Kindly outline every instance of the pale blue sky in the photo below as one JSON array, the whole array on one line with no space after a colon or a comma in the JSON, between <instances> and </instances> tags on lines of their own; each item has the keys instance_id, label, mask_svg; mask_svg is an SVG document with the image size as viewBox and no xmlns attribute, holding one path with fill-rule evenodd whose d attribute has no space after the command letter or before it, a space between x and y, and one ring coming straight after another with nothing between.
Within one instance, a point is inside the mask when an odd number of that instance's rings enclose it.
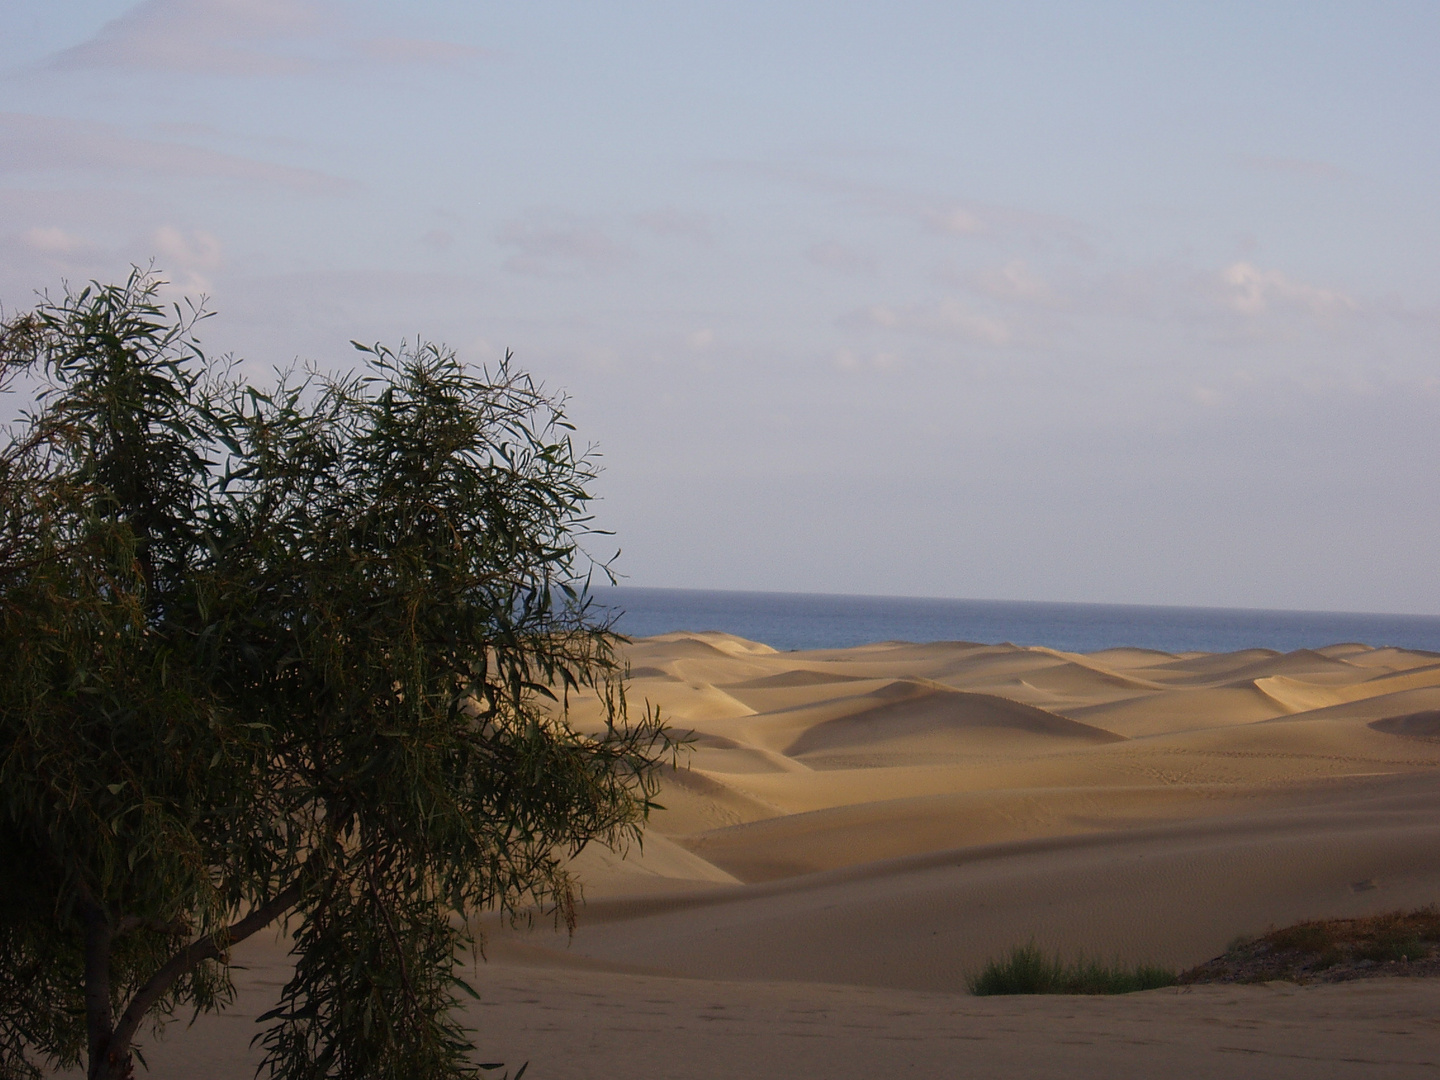
<instances>
[{"instance_id":1,"label":"pale blue sky","mask_svg":"<svg viewBox=\"0 0 1440 1080\"><path fill-rule=\"evenodd\" d=\"M213 297L207 344L243 357L255 377L296 358L349 364L348 339L437 338L479 363L513 347L521 364L571 395L579 432L605 453L598 508L632 584L1439 613L1440 438L1440 6L1430 3L485 3L309 2L305 0L14 0L0 8L0 301L12 312L63 279L114 278L153 257L179 287Z\"/></svg>"}]
</instances>

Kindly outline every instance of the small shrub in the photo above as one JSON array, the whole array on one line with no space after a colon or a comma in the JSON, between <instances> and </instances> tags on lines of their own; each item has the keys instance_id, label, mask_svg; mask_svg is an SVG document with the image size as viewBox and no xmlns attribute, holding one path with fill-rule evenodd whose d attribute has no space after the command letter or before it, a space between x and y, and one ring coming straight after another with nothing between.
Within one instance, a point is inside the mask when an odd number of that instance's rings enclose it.
<instances>
[{"instance_id":1,"label":"small shrub","mask_svg":"<svg viewBox=\"0 0 1440 1080\"><path fill-rule=\"evenodd\" d=\"M1048 955L1032 942L1026 945L1013 947L1004 959L988 961L979 973L966 979L970 993L980 996L1020 994L1122 994L1174 985L1178 977L1173 970L1153 965L1125 966L1117 962L1110 964L1082 957L1068 964L1057 956Z\"/></svg>"},{"instance_id":2,"label":"small shrub","mask_svg":"<svg viewBox=\"0 0 1440 1080\"><path fill-rule=\"evenodd\" d=\"M1354 950L1357 959L1382 963L1423 959L1429 956L1430 950L1421 940L1418 935L1390 934L1382 934L1375 940L1361 945Z\"/></svg>"},{"instance_id":3,"label":"small shrub","mask_svg":"<svg viewBox=\"0 0 1440 1080\"><path fill-rule=\"evenodd\" d=\"M1324 953L1334 947L1335 941L1334 931L1329 924L1317 922L1306 922L1271 933L1268 937L1273 948L1303 952Z\"/></svg>"},{"instance_id":4,"label":"small shrub","mask_svg":"<svg viewBox=\"0 0 1440 1080\"><path fill-rule=\"evenodd\" d=\"M1345 955L1338 947L1331 945L1322 949L1311 965L1311 969L1315 971L1324 971L1334 967L1344 961Z\"/></svg>"},{"instance_id":5,"label":"small shrub","mask_svg":"<svg viewBox=\"0 0 1440 1080\"><path fill-rule=\"evenodd\" d=\"M1313 980L1330 982L1379 975L1440 975L1440 908L1434 906L1408 911L1396 911L1352 918L1308 921L1268 932L1256 938L1235 938L1223 955L1180 974L1181 984L1204 983L1257 983L1280 979L1302 982Z\"/></svg>"}]
</instances>

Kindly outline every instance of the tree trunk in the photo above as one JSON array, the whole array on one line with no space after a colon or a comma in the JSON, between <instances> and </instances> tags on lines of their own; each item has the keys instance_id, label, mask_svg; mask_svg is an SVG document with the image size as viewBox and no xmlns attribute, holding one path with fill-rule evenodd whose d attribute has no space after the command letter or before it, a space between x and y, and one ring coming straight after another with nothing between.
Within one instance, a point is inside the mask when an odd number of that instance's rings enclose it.
<instances>
[{"instance_id":1,"label":"tree trunk","mask_svg":"<svg viewBox=\"0 0 1440 1080\"><path fill-rule=\"evenodd\" d=\"M100 1060L92 1059L89 1072L89 1080L134 1080L133 1061L132 1055L127 1046L123 1053L107 1050Z\"/></svg>"},{"instance_id":2,"label":"tree trunk","mask_svg":"<svg viewBox=\"0 0 1440 1080\"><path fill-rule=\"evenodd\" d=\"M112 1047L114 1023L111 1005L110 965L114 932L111 922L103 908L93 902L85 904L85 974L84 997L87 1024L88 1080L127 1080L132 1074L129 1047Z\"/></svg>"}]
</instances>

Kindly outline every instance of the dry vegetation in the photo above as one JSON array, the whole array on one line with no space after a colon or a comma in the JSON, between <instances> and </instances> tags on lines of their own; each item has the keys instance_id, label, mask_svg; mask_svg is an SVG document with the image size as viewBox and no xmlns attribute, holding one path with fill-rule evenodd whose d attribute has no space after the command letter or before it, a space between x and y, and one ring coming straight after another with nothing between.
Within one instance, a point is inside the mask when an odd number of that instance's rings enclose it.
<instances>
[{"instance_id":1,"label":"dry vegetation","mask_svg":"<svg viewBox=\"0 0 1440 1080\"><path fill-rule=\"evenodd\" d=\"M1180 983L1260 983L1278 980L1299 982L1337 982L1384 976L1440 976L1440 908L1431 906L1407 912L1393 912L1361 918L1306 921L1253 938L1238 938L1223 955L1181 974Z\"/></svg>"}]
</instances>

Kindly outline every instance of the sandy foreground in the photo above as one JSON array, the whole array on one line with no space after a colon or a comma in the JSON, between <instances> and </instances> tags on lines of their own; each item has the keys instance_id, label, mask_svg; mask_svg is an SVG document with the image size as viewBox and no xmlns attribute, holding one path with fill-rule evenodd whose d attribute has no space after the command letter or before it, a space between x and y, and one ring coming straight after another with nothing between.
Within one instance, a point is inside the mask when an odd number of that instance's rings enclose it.
<instances>
[{"instance_id":1,"label":"sandy foreground","mask_svg":"<svg viewBox=\"0 0 1440 1080\"><path fill-rule=\"evenodd\" d=\"M1440 902L1440 655L1346 645L1295 653L1169 654L1131 649L1081 655L1010 646L884 644L840 651L783 653L724 634L671 634L633 644L631 704L657 703L675 727L695 733L687 766L670 772L642 852L587 852L576 862L588 896L576 936L489 926L488 960L472 974L483 1000L466 1008L490 1059L531 1063L526 1078L1001 1076L1440 1076L1440 980L1387 979L1328 986L1199 987L1109 998L970 998L964 978L987 958L1030 939L1063 952L1189 966L1219 954L1233 937L1306 918L1356 915ZM254 1021L287 977L284 944L270 939L245 944L238 1006L147 1049L155 1075L237 1077L252 1075Z\"/></svg>"}]
</instances>

